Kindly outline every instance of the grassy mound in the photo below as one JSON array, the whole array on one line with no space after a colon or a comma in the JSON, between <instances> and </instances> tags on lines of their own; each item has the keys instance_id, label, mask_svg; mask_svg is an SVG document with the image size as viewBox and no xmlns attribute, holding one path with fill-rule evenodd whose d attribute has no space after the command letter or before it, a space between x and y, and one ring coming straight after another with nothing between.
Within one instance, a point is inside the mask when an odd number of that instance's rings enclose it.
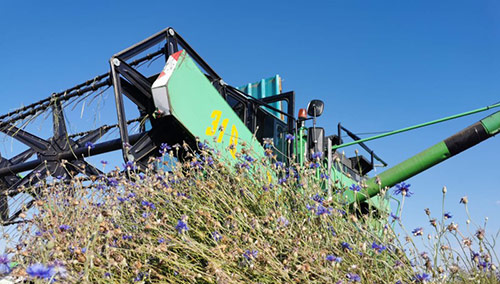
<instances>
[{"instance_id":1,"label":"grassy mound","mask_svg":"<svg viewBox=\"0 0 500 284\"><path fill-rule=\"evenodd\" d=\"M322 170L310 165L287 167L269 157L256 159L247 153L239 156L236 164L225 161L205 147L196 154L189 154L187 162L170 165L171 171L148 171L139 173L130 162L122 172L115 170L104 176L91 179L75 178L68 182L55 180L30 189L39 193L40 198L35 204L35 211L23 217L30 221L18 226L20 239L9 238L7 254L0 261L0 272L14 279L28 279L43 283L54 280L65 283L341 283L357 282L364 283L466 282L496 283L495 268L482 240L478 244L483 248L481 254L470 257L464 249L466 261L456 260L453 249L440 247L435 254L422 254L414 248L412 239L407 236L408 251L391 228L401 221L372 213L361 215L356 213L356 207L350 209L342 200L328 199L323 189L329 178ZM459 231L437 221L437 235L448 233L458 235ZM174 157L177 153L173 150L163 154ZM350 189L334 188L337 193Z\"/></svg>"}]
</instances>

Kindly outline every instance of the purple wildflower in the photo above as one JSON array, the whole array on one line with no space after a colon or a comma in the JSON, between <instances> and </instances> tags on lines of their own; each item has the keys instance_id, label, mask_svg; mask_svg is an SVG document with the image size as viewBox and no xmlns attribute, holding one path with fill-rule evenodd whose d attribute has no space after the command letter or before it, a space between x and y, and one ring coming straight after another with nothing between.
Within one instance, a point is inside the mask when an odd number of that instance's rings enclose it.
<instances>
[{"instance_id":1,"label":"purple wildflower","mask_svg":"<svg viewBox=\"0 0 500 284\"><path fill-rule=\"evenodd\" d=\"M327 255L326 258L327 261L334 262L338 262L338 263L342 262L342 258L340 257L338 257L334 255Z\"/></svg>"},{"instance_id":2,"label":"purple wildflower","mask_svg":"<svg viewBox=\"0 0 500 284\"><path fill-rule=\"evenodd\" d=\"M108 185L111 186L118 186L118 182L116 178L109 178L108 181Z\"/></svg>"},{"instance_id":3,"label":"purple wildflower","mask_svg":"<svg viewBox=\"0 0 500 284\"><path fill-rule=\"evenodd\" d=\"M323 153L321 152L316 152L311 155L311 159L315 160L316 159L320 159L323 155Z\"/></svg>"},{"instance_id":4,"label":"purple wildflower","mask_svg":"<svg viewBox=\"0 0 500 284\"><path fill-rule=\"evenodd\" d=\"M220 233L216 231L214 231L213 233L212 231L212 235L211 233L213 240L214 238L214 241L218 242L223 239L222 238L222 237Z\"/></svg>"},{"instance_id":5,"label":"purple wildflower","mask_svg":"<svg viewBox=\"0 0 500 284\"><path fill-rule=\"evenodd\" d=\"M352 249L348 243L346 242L342 242L341 245L343 249L348 250L352 250Z\"/></svg>"},{"instance_id":6,"label":"purple wildflower","mask_svg":"<svg viewBox=\"0 0 500 284\"><path fill-rule=\"evenodd\" d=\"M400 218L396 215L391 212L390 215L394 220L399 220Z\"/></svg>"},{"instance_id":7,"label":"purple wildflower","mask_svg":"<svg viewBox=\"0 0 500 284\"><path fill-rule=\"evenodd\" d=\"M256 258L258 254L258 251L256 250L246 250L244 254L243 255L247 260L251 260Z\"/></svg>"},{"instance_id":8,"label":"purple wildflower","mask_svg":"<svg viewBox=\"0 0 500 284\"><path fill-rule=\"evenodd\" d=\"M417 227L419 228L415 228L412 232L413 235L415 236L419 236L423 235L423 228L421 227Z\"/></svg>"},{"instance_id":9,"label":"purple wildflower","mask_svg":"<svg viewBox=\"0 0 500 284\"><path fill-rule=\"evenodd\" d=\"M66 231L72 228L71 227L71 226L64 224L62 225L60 225L59 228L61 231Z\"/></svg>"},{"instance_id":10,"label":"purple wildflower","mask_svg":"<svg viewBox=\"0 0 500 284\"><path fill-rule=\"evenodd\" d=\"M349 273L345 276L347 277L349 282L361 282L361 279L359 275L354 273Z\"/></svg>"},{"instance_id":11,"label":"purple wildflower","mask_svg":"<svg viewBox=\"0 0 500 284\"><path fill-rule=\"evenodd\" d=\"M93 149L95 148L95 145L91 142L89 141L85 143L85 148L90 149L88 150Z\"/></svg>"},{"instance_id":12,"label":"purple wildflower","mask_svg":"<svg viewBox=\"0 0 500 284\"><path fill-rule=\"evenodd\" d=\"M136 169L136 167L133 161L128 161L123 165L124 169L128 170L132 170L132 171Z\"/></svg>"},{"instance_id":13,"label":"purple wildflower","mask_svg":"<svg viewBox=\"0 0 500 284\"><path fill-rule=\"evenodd\" d=\"M318 194L315 194L311 199L315 201L315 202L322 203L324 200L325 199Z\"/></svg>"},{"instance_id":14,"label":"purple wildflower","mask_svg":"<svg viewBox=\"0 0 500 284\"><path fill-rule=\"evenodd\" d=\"M376 252L380 253L385 250L386 250L386 247L381 244L380 245L375 242L373 242L372 245L372 250L373 248Z\"/></svg>"},{"instance_id":15,"label":"purple wildflower","mask_svg":"<svg viewBox=\"0 0 500 284\"><path fill-rule=\"evenodd\" d=\"M358 192L362 189L361 188L359 185L353 184L348 188L354 192Z\"/></svg>"},{"instance_id":16,"label":"purple wildflower","mask_svg":"<svg viewBox=\"0 0 500 284\"><path fill-rule=\"evenodd\" d=\"M160 154L165 154L167 151L172 149L172 147L165 143L161 143L160 148Z\"/></svg>"},{"instance_id":17,"label":"purple wildflower","mask_svg":"<svg viewBox=\"0 0 500 284\"><path fill-rule=\"evenodd\" d=\"M10 261L7 254L3 254L5 255L0 256L0 275L2 275L9 274L11 271L10 265Z\"/></svg>"},{"instance_id":18,"label":"purple wildflower","mask_svg":"<svg viewBox=\"0 0 500 284\"><path fill-rule=\"evenodd\" d=\"M328 180L329 179L329 175L322 173L320 175L321 180L322 179L324 179Z\"/></svg>"},{"instance_id":19,"label":"purple wildflower","mask_svg":"<svg viewBox=\"0 0 500 284\"><path fill-rule=\"evenodd\" d=\"M251 163L251 162L255 161L255 159L248 155L245 155L243 156L245 160Z\"/></svg>"},{"instance_id":20,"label":"purple wildflower","mask_svg":"<svg viewBox=\"0 0 500 284\"><path fill-rule=\"evenodd\" d=\"M178 232L179 233L181 234L188 231L189 229L187 225L188 224L183 221L184 220L179 219L177 224L175 228Z\"/></svg>"},{"instance_id":21,"label":"purple wildflower","mask_svg":"<svg viewBox=\"0 0 500 284\"><path fill-rule=\"evenodd\" d=\"M30 266L26 269L26 273L31 277L33 278L46 279L50 279L54 276L55 272L54 271L53 266L48 266L38 263L37 263Z\"/></svg>"},{"instance_id":22,"label":"purple wildflower","mask_svg":"<svg viewBox=\"0 0 500 284\"><path fill-rule=\"evenodd\" d=\"M409 189L411 185L404 182L403 182L396 185L396 189L394 190L394 194L397 195L401 194L401 195L409 197L414 193L409 190Z\"/></svg>"},{"instance_id":23,"label":"purple wildflower","mask_svg":"<svg viewBox=\"0 0 500 284\"><path fill-rule=\"evenodd\" d=\"M311 168L319 168L320 166L320 164L318 163L312 163L308 166Z\"/></svg>"},{"instance_id":24,"label":"purple wildflower","mask_svg":"<svg viewBox=\"0 0 500 284\"><path fill-rule=\"evenodd\" d=\"M331 210L329 208L322 206L324 205L318 204L317 209L316 215L320 216L321 215L329 215L331 214Z\"/></svg>"},{"instance_id":25,"label":"purple wildflower","mask_svg":"<svg viewBox=\"0 0 500 284\"><path fill-rule=\"evenodd\" d=\"M143 200L141 203L144 207L148 207L154 210L155 208L156 210L156 205L155 207L154 203Z\"/></svg>"},{"instance_id":26,"label":"purple wildflower","mask_svg":"<svg viewBox=\"0 0 500 284\"><path fill-rule=\"evenodd\" d=\"M444 215L444 218L447 219L451 219L453 217L450 212L446 212Z\"/></svg>"},{"instance_id":27,"label":"purple wildflower","mask_svg":"<svg viewBox=\"0 0 500 284\"><path fill-rule=\"evenodd\" d=\"M414 278L414 280L418 283L423 283L430 280L430 275L426 274L427 273L424 273L420 274L416 274Z\"/></svg>"},{"instance_id":28,"label":"purple wildflower","mask_svg":"<svg viewBox=\"0 0 500 284\"><path fill-rule=\"evenodd\" d=\"M290 134L287 134L285 137L286 140L290 142L294 140L295 139L294 135Z\"/></svg>"},{"instance_id":29,"label":"purple wildflower","mask_svg":"<svg viewBox=\"0 0 500 284\"><path fill-rule=\"evenodd\" d=\"M280 216L277 221L278 223L278 227L285 227L290 224L289 223L289 222L284 216Z\"/></svg>"},{"instance_id":30,"label":"purple wildflower","mask_svg":"<svg viewBox=\"0 0 500 284\"><path fill-rule=\"evenodd\" d=\"M275 162L274 165L276 168L283 168L284 166L283 162L277 161L279 162Z\"/></svg>"}]
</instances>

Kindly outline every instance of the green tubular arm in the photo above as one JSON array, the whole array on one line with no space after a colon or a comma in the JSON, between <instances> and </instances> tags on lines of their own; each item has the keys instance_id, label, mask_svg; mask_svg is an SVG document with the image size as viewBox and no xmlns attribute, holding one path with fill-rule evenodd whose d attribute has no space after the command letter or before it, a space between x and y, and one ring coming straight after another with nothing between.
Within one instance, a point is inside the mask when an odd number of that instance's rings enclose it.
<instances>
[{"instance_id":1,"label":"green tubular arm","mask_svg":"<svg viewBox=\"0 0 500 284\"><path fill-rule=\"evenodd\" d=\"M425 170L493 136L500 132L500 111L491 115L468 127L431 147L391 168L385 171L376 177L369 179L366 183L366 188L361 192L355 195L354 199L359 202L365 201L367 198L372 197L378 194L381 188L391 187L400 182L404 181ZM378 177L379 183L376 182Z\"/></svg>"}]
</instances>

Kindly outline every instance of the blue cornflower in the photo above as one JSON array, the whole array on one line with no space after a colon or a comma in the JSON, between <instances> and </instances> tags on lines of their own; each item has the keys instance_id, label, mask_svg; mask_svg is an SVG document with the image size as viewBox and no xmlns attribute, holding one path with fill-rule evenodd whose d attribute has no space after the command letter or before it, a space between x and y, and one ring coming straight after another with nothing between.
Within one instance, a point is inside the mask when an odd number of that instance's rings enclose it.
<instances>
[{"instance_id":1,"label":"blue cornflower","mask_svg":"<svg viewBox=\"0 0 500 284\"><path fill-rule=\"evenodd\" d=\"M158 243L160 243L160 244L165 242L165 239L164 238L160 238L159 240L158 238Z\"/></svg>"},{"instance_id":2,"label":"blue cornflower","mask_svg":"<svg viewBox=\"0 0 500 284\"><path fill-rule=\"evenodd\" d=\"M409 190L409 189L411 185L404 182L402 182L396 185L396 189L394 190L394 194L397 195L401 194L401 195L409 197L414 193Z\"/></svg>"},{"instance_id":3,"label":"blue cornflower","mask_svg":"<svg viewBox=\"0 0 500 284\"><path fill-rule=\"evenodd\" d=\"M329 175L322 173L320 175L321 180L322 179L324 179L328 180L329 179Z\"/></svg>"},{"instance_id":4,"label":"blue cornflower","mask_svg":"<svg viewBox=\"0 0 500 284\"><path fill-rule=\"evenodd\" d=\"M278 227L286 227L289 223L289 222L284 216L280 216L277 221L278 223Z\"/></svg>"},{"instance_id":5,"label":"blue cornflower","mask_svg":"<svg viewBox=\"0 0 500 284\"><path fill-rule=\"evenodd\" d=\"M117 197L117 200L121 203L128 201L129 201L129 198L119 197Z\"/></svg>"},{"instance_id":6,"label":"blue cornflower","mask_svg":"<svg viewBox=\"0 0 500 284\"><path fill-rule=\"evenodd\" d=\"M143 280L144 277L148 275L143 272L139 272L135 278L134 281L137 282Z\"/></svg>"},{"instance_id":7,"label":"blue cornflower","mask_svg":"<svg viewBox=\"0 0 500 284\"><path fill-rule=\"evenodd\" d=\"M446 212L444 215L445 220L446 219L449 219L453 217L450 212Z\"/></svg>"},{"instance_id":8,"label":"blue cornflower","mask_svg":"<svg viewBox=\"0 0 500 284\"><path fill-rule=\"evenodd\" d=\"M136 168L136 167L133 161L128 161L123 165L124 169L129 170L135 170Z\"/></svg>"},{"instance_id":9,"label":"blue cornflower","mask_svg":"<svg viewBox=\"0 0 500 284\"><path fill-rule=\"evenodd\" d=\"M213 239L215 240L213 241L219 242L222 238L221 234L219 232L215 231L213 233L212 231L212 235L211 233Z\"/></svg>"},{"instance_id":10,"label":"blue cornflower","mask_svg":"<svg viewBox=\"0 0 500 284\"><path fill-rule=\"evenodd\" d=\"M190 163L190 164L192 168L196 168L201 169L203 168L202 162L197 160L194 161Z\"/></svg>"},{"instance_id":11,"label":"blue cornflower","mask_svg":"<svg viewBox=\"0 0 500 284\"><path fill-rule=\"evenodd\" d=\"M284 164L282 162L278 161L279 162L275 162L274 165L276 168L283 168L284 166Z\"/></svg>"},{"instance_id":12,"label":"blue cornflower","mask_svg":"<svg viewBox=\"0 0 500 284\"><path fill-rule=\"evenodd\" d=\"M295 139L294 135L290 134L287 134L285 137L286 140L290 142L294 140Z\"/></svg>"},{"instance_id":13,"label":"blue cornflower","mask_svg":"<svg viewBox=\"0 0 500 284\"><path fill-rule=\"evenodd\" d=\"M335 236L333 237L337 236L335 229L334 230L333 226L328 226L327 230L331 232L332 236Z\"/></svg>"},{"instance_id":14,"label":"blue cornflower","mask_svg":"<svg viewBox=\"0 0 500 284\"><path fill-rule=\"evenodd\" d=\"M394 220L399 220L400 218L396 215L391 212L390 215Z\"/></svg>"},{"instance_id":15,"label":"blue cornflower","mask_svg":"<svg viewBox=\"0 0 500 284\"><path fill-rule=\"evenodd\" d=\"M61 231L66 231L72 228L68 225L64 224L62 225L60 225L59 228Z\"/></svg>"},{"instance_id":16,"label":"blue cornflower","mask_svg":"<svg viewBox=\"0 0 500 284\"><path fill-rule=\"evenodd\" d=\"M318 194L315 194L311 199L315 201L315 202L322 203L324 200L325 199Z\"/></svg>"},{"instance_id":17,"label":"blue cornflower","mask_svg":"<svg viewBox=\"0 0 500 284\"><path fill-rule=\"evenodd\" d=\"M419 228L415 228L412 232L413 235L416 236L423 235L423 228L421 227L417 227Z\"/></svg>"},{"instance_id":18,"label":"blue cornflower","mask_svg":"<svg viewBox=\"0 0 500 284\"><path fill-rule=\"evenodd\" d=\"M480 257L480 254L476 252L472 251L471 252L471 260L474 261L479 261Z\"/></svg>"},{"instance_id":19,"label":"blue cornflower","mask_svg":"<svg viewBox=\"0 0 500 284\"><path fill-rule=\"evenodd\" d=\"M173 148L166 143L161 143L160 148L160 153L163 154L167 151L172 149Z\"/></svg>"},{"instance_id":20,"label":"blue cornflower","mask_svg":"<svg viewBox=\"0 0 500 284\"><path fill-rule=\"evenodd\" d=\"M30 266L26 269L26 273L31 277L33 278L46 279L50 279L54 276L55 272L54 271L53 266L48 266L38 263L37 263Z\"/></svg>"},{"instance_id":21,"label":"blue cornflower","mask_svg":"<svg viewBox=\"0 0 500 284\"><path fill-rule=\"evenodd\" d=\"M11 271L10 265L10 261L7 254L3 254L5 255L0 256L0 275L2 275L9 274Z\"/></svg>"},{"instance_id":22,"label":"blue cornflower","mask_svg":"<svg viewBox=\"0 0 500 284\"><path fill-rule=\"evenodd\" d=\"M311 163L309 166L309 168L319 168L320 166L320 164L318 163Z\"/></svg>"},{"instance_id":23,"label":"blue cornflower","mask_svg":"<svg viewBox=\"0 0 500 284\"><path fill-rule=\"evenodd\" d=\"M355 192L359 192L361 189L361 187L359 185L353 184L348 188L351 190Z\"/></svg>"},{"instance_id":24,"label":"blue cornflower","mask_svg":"<svg viewBox=\"0 0 500 284\"><path fill-rule=\"evenodd\" d=\"M246 250L244 254L243 255L247 260L251 260L256 258L258 254L258 251L256 250Z\"/></svg>"},{"instance_id":25,"label":"blue cornflower","mask_svg":"<svg viewBox=\"0 0 500 284\"><path fill-rule=\"evenodd\" d=\"M177 224L175 228L178 232L178 233L182 233L181 234L188 231L189 229L187 225L188 224L183 221L184 220L179 219Z\"/></svg>"},{"instance_id":26,"label":"blue cornflower","mask_svg":"<svg viewBox=\"0 0 500 284\"><path fill-rule=\"evenodd\" d=\"M94 149L95 147L95 145L91 142L89 141L85 143L85 148L90 149Z\"/></svg>"},{"instance_id":27,"label":"blue cornflower","mask_svg":"<svg viewBox=\"0 0 500 284\"><path fill-rule=\"evenodd\" d=\"M334 262L338 262L338 263L342 262L342 258L340 257L338 257L334 255L327 255L326 258L327 261Z\"/></svg>"},{"instance_id":28,"label":"blue cornflower","mask_svg":"<svg viewBox=\"0 0 500 284\"><path fill-rule=\"evenodd\" d=\"M132 235L123 235L122 238L124 240L131 240L132 239Z\"/></svg>"},{"instance_id":29,"label":"blue cornflower","mask_svg":"<svg viewBox=\"0 0 500 284\"><path fill-rule=\"evenodd\" d=\"M238 168L243 168L250 169L250 165L248 164L249 163L243 162L236 165L240 167Z\"/></svg>"},{"instance_id":30,"label":"blue cornflower","mask_svg":"<svg viewBox=\"0 0 500 284\"><path fill-rule=\"evenodd\" d=\"M248 155L245 155L243 156L245 160L251 163L251 162L255 161L255 159Z\"/></svg>"},{"instance_id":31,"label":"blue cornflower","mask_svg":"<svg viewBox=\"0 0 500 284\"><path fill-rule=\"evenodd\" d=\"M108 163L109 162L105 160L101 160L101 164L103 165L107 165Z\"/></svg>"},{"instance_id":32,"label":"blue cornflower","mask_svg":"<svg viewBox=\"0 0 500 284\"><path fill-rule=\"evenodd\" d=\"M134 193L130 193L126 196L129 198L133 198L137 195Z\"/></svg>"},{"instance_id":33,"label":"blue cornflower","mask_svg":"<svg viewBox=\"0 0 500 284\"><path fill-rule=\"evenodd\" d=\"M316 215L320 216L321 215L325 215L323 214L329 215L331 214L331 210L329 208L325 207L321 204L318 204L317 208Z\"/></svg>"},{"instance_id":34,"label":"blue cornflower","mask_svg":"<svg viewBox=\"0 0 500 284\"><path fill-rule=\"evenodd\" d=\"M360 276L354 273L349 273L345 276L347 277L349 282L361 282L361 280Z\"/></svg>"},{"instance_id":35,"label":"blue cornflower","mask_svg":"<svg viewBox=\"0 0 500 284\"><path fill-rule=\"evenodd\" d=\"M372 245L372 250L373 248L376 252L380 253L386 249L386 247L381 244L380 245L375 242L373 242Z\"/></svg>"},{"instance_id":36,"label":"blue cornflower","mask_svg":"<svg viewBox=\"0 0 500 284\"><path fill-rule=\"evenodd\" d=\"M342 242L341 245L343 249L348 250L352 250L352 249L348 243L346 242Z\"/></svg>"},{"instance_id":37,"label":"blue cornflower","mask_svg":"<svg viewBox=\"0 0 500 284\"><path fill-rule=\"evenodd\" d=\"M155 207L154 203L146 201L143 200L141 203L144 207L148 207L154 210L155 208L156 210L156 205Z\"/></svg>"},{"instance_id":38,"label":"blue cornflower","mask_svg":"<svg viewBox=\"0 0 500 284\"><path fill-rule=\"evenodd\" d=\"M489 266L491 266L491 264L489 264L485 261L479 261L478 266L478 268L484 271L486 271Z\"/></svg>"},{"instance_id":39,"label":"blue cornflower","mask_svg":"<svg viewBox=\"0 0 500 284\"><path fill-rule=\"evenodd\" d=\"M118 186L118 180L117 182L116 178L109 178L108 181L108 185L111 186Z\"/></svg>"},{"instance_id":40,"label":"blue cornflower","mask_svg":"<svg viewBox=\"0 0 500 284\"><path fill-rule=\"evenodd\" d=\"M284 184L287 180L287 178L281 178L278 180L278 184Z\"/></svg>"},{"instance_id":41,"label":"blue cornflower","mask_svg":"<svg viewBox=\"0 0 500 284\"><path fill-rule=\"evenodd\" d=\"M430 275L426 274L427 273L424 273L420 274L416 274L414 278L414 280L418 283L423 283L430 280Z\"/></svg>"},{"instance_id":42,"label":"blue cornflower","mask_svg":"<svg viewBox=\"0 0 500 284\"><path fill-rule=\"evenodd\" d=\"M204 143L198 142L198 148L201 150L208 149L208 144Z\"/></svg>"},{"instance_id":43,"label":"blue cornflower","mask_svg":"<svg viewBox=\"0 0 500 284\"><path fill-rule=\"evenodd\" d=\"M214 163L214 161L212 157L208 156L209 157L205 157L203 158L207 165L208 164L210 166L212 166Z\"/></svg>"},{"instance_id":44,"label":"blue cornflower","mask_svg":"<svg viewBox=\"0 0 500 284\"><path fill-rule=\"evenodd\" d=\"M311 155L311 159L315 160L316 159L320 159L323 155L323 153L321 152L316 152Z\"/></svg>"}]
</instances>

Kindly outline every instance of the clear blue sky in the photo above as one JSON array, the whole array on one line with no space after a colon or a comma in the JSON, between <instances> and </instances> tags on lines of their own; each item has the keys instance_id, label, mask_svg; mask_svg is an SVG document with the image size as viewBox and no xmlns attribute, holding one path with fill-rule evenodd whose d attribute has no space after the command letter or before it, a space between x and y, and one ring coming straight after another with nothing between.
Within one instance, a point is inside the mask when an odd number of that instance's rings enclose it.
<instances>
[{"instance_id":1,"label":"clear blue sky","mask_svg":"<svg viewBox=\"0 0 500 284\"><path fill-rule=\"evenodd\" d=\"M109 56L168 26L174 27L227 82L236 86L278 73L284 78L284 91L296 90L297 108L306 106L310 99L322 99L326 105L324 114L318 121L329 133L333 133L339 121L355 132L392 130L480 107L500 101L500 4L495 1L358 1L345 1L243 1L147 1L71 1L2 1L0 5L0 94L2 101L0 113L42 98L107 71ZM500 213L500 137L496 137L409 180L415 193L406 205L404 222L410 229L427 224L423 209L428 206L435 212L440 211L441 189L444 184L448 187L447 208L464 227L465 215L458 201L463 195L468 195L473 216L478 223L488 215L490 234L500 229L500 220L494 217ZM368 143L380 156L393 165L460 130L488 114L484 113ZM345 151L352 156L354 147Z\"/></svg>"}]
</instances>

